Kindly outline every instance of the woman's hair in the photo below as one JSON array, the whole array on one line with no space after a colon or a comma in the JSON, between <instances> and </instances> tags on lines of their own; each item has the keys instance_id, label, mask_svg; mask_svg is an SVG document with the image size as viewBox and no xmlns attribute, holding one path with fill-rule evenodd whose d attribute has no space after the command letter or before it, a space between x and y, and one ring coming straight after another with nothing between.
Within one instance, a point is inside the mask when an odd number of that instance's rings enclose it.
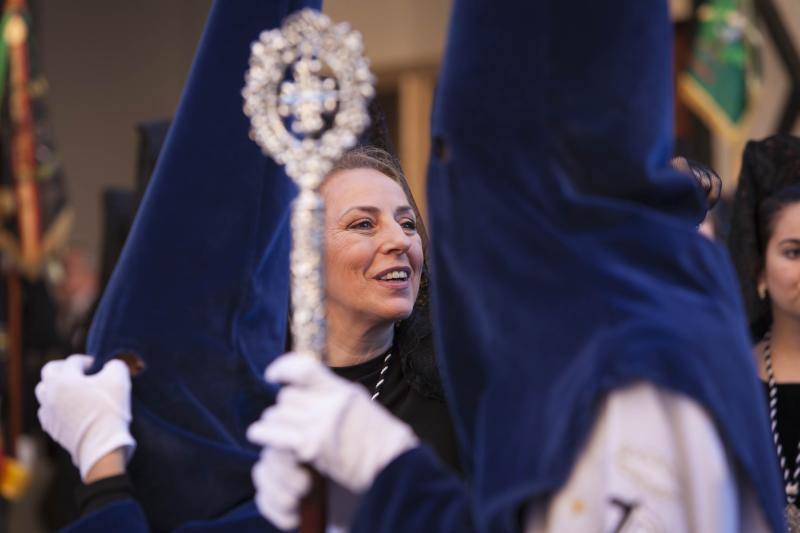
<instances>
[{"instance_id":1,"label":"woman's hair","mask_svg":"<svg viewBox=\"0 0 800 533\"><path fill-rule=\"evenodd\" d=\"M759 205L757 222L758 236L759 256L761 259L761 271L764 267L764 261L766 257L766 250L769 240L774 232L776 222L779 214L784 208L800 201L800 185L794 185L780 191L774 195L767 198Z\"/></svg>"},{"instance_id":2,"label":"woman's hair","mask_svg":"<svg viewBox=\"0 0 800 533\"><path fill-rule=\"evenodd\" d=\"M716 204L721 196L722 184L722 179L713 169L701 163L686 158L682 156L676 156L671 161L672 168L693 177L704 193L706 202L706 211L710 211Z\"/></svg>"},{"instance_id":3,"label":"woman's hair","mask_svg":"<svg viewBox=\"0 0 800 533\"><path fill-rule=\"evenodd\" d=\"M764 268L766 249L778 216L785 207L800 201L800 139L786 134L779 134L760 141L752 141L747 144L743 155L742 168L735 197L731 222L731 230L728 243L732 259L737 272L750 328L753 340L759 340L770 327L772 319L769 299L760 299L757 288L758 280Z\"/></svg>"},{"instance_id":4,"label":"woman's hair","mask_svg":"<svg viewBox=\"0 0 800 533\"><path fill-rule=\"evenodd\" d=\"M432 324L430 314L429 291L429 279L427 263L427 253L428 237L422 217L398 159L385 149L375 144L360 145L346 152L333 167L329 175L339 171L366 168L376 170L399 184L416 216L416 229L421 238L424 255L423 266L418 294L411 315L397 325L393 350L399 356L405 378L416 391L424 396L440 399L444 397L435 358Z\"/></svg>"}]
</instances>

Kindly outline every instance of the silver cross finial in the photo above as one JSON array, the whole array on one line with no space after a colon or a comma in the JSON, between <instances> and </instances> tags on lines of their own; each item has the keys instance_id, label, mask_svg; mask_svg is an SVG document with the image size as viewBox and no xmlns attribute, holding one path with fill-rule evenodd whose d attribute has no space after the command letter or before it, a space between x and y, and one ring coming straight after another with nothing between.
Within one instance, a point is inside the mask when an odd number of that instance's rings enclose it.
<instances>
[{"instance_id":1,"label":"silver cross finial","mask_svg":"<svg viewBox=\"0 0 800 533\"><path fill-rule=\"evenodd\" d=\"M264 153L283 165L300 190L293 206L291 226L293 243L290 263L292 278L292 329L294 350L311 353L321 358L325 348L323 245L324 204L317 190L334 163L352 146L369 123L367 104L374 94L373 77L363 51L362 36L345 24L333 24L327 16L310 9L305 9L287 18L281 28L263 32L253 46L244 89L244 111L251 121L251 138L258 143Z\"/></svg>"}]
</instances>

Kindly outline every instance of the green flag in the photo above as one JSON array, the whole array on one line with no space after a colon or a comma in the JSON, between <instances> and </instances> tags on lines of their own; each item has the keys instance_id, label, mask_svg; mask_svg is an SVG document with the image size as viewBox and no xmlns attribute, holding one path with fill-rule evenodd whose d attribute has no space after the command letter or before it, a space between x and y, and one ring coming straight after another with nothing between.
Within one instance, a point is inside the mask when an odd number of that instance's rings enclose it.
<instances>
[{"instance_id":1,"label":"green flag","mask_svg":"<svg viewBox=\"0 0 800 533\"><path fill-rule=\"evenodd\" d=\"M681 74L678 85L682 99L708 126L711 130L734 142L741 142L745 137L760 82L760 72L756 45L759 36L752 23L750 0L709 0L698 9L698 29L693 51L693 58L687 71Z\"/></svg>"}]
</instances>

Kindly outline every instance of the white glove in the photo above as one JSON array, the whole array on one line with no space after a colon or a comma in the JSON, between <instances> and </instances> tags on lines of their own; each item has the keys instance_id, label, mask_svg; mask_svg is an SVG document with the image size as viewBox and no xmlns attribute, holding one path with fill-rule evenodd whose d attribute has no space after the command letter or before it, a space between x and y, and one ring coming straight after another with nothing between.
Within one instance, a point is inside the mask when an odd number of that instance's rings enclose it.
<instances>
[{"instance_id":1,"label":"white glove","mask_svg":"<svg viewBox=\"0 0 800 533\"><path fill-rule=\"evenodd\" d=\"M114 360L107 362L101 371L94 375L85 375L85 371L93 363L93 358L85 355L72 355L66 359L46 363L41 372L42 381L36 386L35 393L40 405L38 417L44 431L69 452L73 463L80 470L81 478L85 480L87 474L97 461L114 450L122 447L127 462L133 453L136 443L129 431L131 382L128 367L122 361Z\"/></svg>"},{"instance_id":2,"label":"white glove","mask_svg":"<svg viewBox=\"0 0 800 533\"><path fill-rule=\"evenodd\" d=\"M379 472L394 459L406 451L418 445L418 440L409 426L397 419L377 403L372 402L366 390L335 375L326 367L310 356L289 353L282 356L270 365L266 372L267 380L285 385L280 391L275 405L265 410L260 420L250 426L247 435L252 442L280 450L291 451L299 461L310 463L320 471L352 492L361 493L370 486ZM263 473L268 476L275 475L268 472ZM254 477L260 475L254 471Z\"/></svg>"},{"instance_id":3,"label":"white glove","mask_svg":"<svg viewBox=\"0 0 800 533\"><path fill-rule=\"evenodd\" d=\"M300 499L310 488L311 481L309 472L301 465L297 461L291 452L270 448L266 448L262 451L260 460L256 463L252 471L252 478L256 491L255 502L261 514L280 529L289 530L297 528L299 524L298 512Z\"/></svg>"}]
</instances>

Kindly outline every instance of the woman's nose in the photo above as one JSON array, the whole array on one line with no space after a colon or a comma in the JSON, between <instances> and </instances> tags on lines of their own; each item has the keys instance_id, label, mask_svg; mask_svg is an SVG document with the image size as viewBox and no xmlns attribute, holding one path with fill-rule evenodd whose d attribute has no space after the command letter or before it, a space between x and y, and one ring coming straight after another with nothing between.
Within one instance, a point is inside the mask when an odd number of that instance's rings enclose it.
<instances>
[{"instance_id":1,"label":"woman's nose","mask_svg":"<svg viewBox=\"0 0 800 533\"><path fill-rule=\"evenodd\" d=\"M404 229L403 227L398 224L391 224L386 227L382 235L381 251L385 253L404 253L411 247L411 238Z\"/></svg>"}]
</instances>

